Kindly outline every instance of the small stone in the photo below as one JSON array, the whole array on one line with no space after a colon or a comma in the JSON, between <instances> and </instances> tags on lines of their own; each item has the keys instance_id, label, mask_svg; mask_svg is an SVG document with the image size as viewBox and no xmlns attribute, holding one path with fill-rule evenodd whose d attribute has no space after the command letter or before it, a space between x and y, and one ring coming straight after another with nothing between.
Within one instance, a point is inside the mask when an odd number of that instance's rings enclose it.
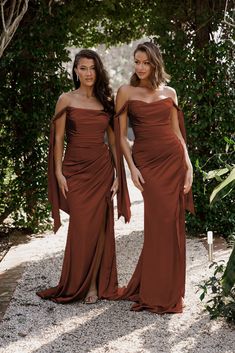
<instances>
[{"instance_id":1,"label":"small stone","mask_svg":"<svg viewBox=\"0 0 235 353\"><path fill-rule=\"evenodd\" d=\"M25 332L18 332L18 336L23 337L27 336L27 333Z\"/></svg>"}]
</instances>

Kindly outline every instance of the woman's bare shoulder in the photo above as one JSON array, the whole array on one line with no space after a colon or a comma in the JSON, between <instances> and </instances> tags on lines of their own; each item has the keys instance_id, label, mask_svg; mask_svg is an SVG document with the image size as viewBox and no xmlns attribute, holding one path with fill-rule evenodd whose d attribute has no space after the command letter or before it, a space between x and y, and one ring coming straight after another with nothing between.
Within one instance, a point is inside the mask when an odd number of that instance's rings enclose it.
<instances>
[{"instance_id":1,"label":"woman's bare shoulder","mask_svg":"<svg viewBox=\"0 0 235 353\"><path fill-rule=\"evenodd\" d=\"M172 87L166 85L166 86L163 87L164 92L168 94L170 96L171 95L172 96L176 94L176 90Z\"/></svg>"},{"instance_id":2,"label":"woman's bare shoulder","mask_svg":"<svg viewBox=\"0 0 235 353\"><path fill-rule=\"evenodd\" d=\"M56 104L56 112L58 112L67 107L68 106L69 106L70 101L69 92L63 92L59 97Z\"/></svg>"},{"instance_id":3,"label":"woman's bare shoulder","mask_svg":"<svg viewBox=\"0 0 235 353\"><path fill-rule=\"evenodd\" d=\"M123 101L124 99L125 101L130 99L131 95L132 95L135 88L135 87L132 86L128 84L123 84L125 85L120 86L119 90L118 88L117 96L121 97Z\"/></svg>"},{"instance_id":4,"label":"woman's bare shoulder","mask_svg":"<svg viewBox=\"0 0 235 353\"><path fill-rule=\"evenodd\" d=\"M173 99L176 104L178 103L177 100L177 95L176 90L172 87L168 86L164 86L163 91L164 89L164 95L167 97L169 97Z\"/></svg>"},{"instance_id":5,"label":"woman's bare shoulder","mask_svg":"<svg viewBox=\"0 0 235 353\"><path fill-rule=\"evenodd\" d=\"M131 86L127 84L123 84L125 85L120 86L117 92L116 101L116 109L117 111L128 102L129 98L131 94Z\"/></svg>"},{"instance_id":6,"label":"woman's bare shoulder","mask_svg":"<svg viewBox=\"0 0 235 353\"><path fill-rule=\"evenodd\" d=\"M117 93L125 95L130 93L129 92L131 91L132 86L128 85L130 84L125 84L121 86L120 86Z\"/></svg>"}]
</instances>

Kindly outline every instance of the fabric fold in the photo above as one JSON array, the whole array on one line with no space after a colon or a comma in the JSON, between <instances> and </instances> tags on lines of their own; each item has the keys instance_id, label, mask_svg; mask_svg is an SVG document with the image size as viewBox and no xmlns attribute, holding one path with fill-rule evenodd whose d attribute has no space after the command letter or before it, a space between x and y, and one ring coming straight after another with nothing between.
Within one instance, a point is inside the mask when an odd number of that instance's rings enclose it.
<instances>
[{"instance_id":1,"label":"fabric fold","mask_svg":"<svg viewBox=\"0 0 235 353\"><path fill-rule=\"evenodd\" d=\"M52 217L54 220L54 225L53 229L55 234L61 226L61 222L59 209L62 209L64 212L69 213L69 208L66 200L60 190L58 184L57 179L55 173L54 152L55 138L55 121L60 118L61 118L63 114L67 112L67 106L60 111L52 117L50 127L49 147L48 162L48 199L52 209Z\"/></svg>"},{"instance_id":2,"label":"fabric fold","mask_svg":"<svg viewBox=\"0 0 235 353\"><path fill-rule=\"evenodd\" d=\"M128 100L116 115L116 120L127 107L135 137L132 152L134 163L140 171L145 181L143 188L144 210L144 242L140 257L134 272L126 287L119 288L116 299L130 300L135 302L130 309L136 311L146 310L156 313L181 313L185 287L185 208L194 214L192 194L188 197L184 193L183 189L185 178L186 167L184 149L181 142L172 129L171 116L172 109L176 106L180 130L186 144L186 136L183 113L169 96L168 98L148 103L139 99ZM116 136L120 139L120 132L116 131ZM121 127L116 122L116 129Z\"/></svg>"},{"instance_id":3,"label":"fabric fold","mask_svg":"<svg viewBox=\"0 0 235 353\"><path fill-rule=\"evenodd\" d=\"M130 220L131 215L130 206L130 201L127 184L124 164L123 157L120 140L120 123L119 119L120 115L124 112L127 107L127 103L115 114L114 119L114 130L116 147L117 155L117 172L119 184L119 187L117 195L117 199L118 217L122 216L125 218L125 222L129 222Z\"/></svg>"},{"instance_id":4,"label":"fabric fold","mask_svg":"<svg viewBox=\"0 0 235 353\"><path fill-rule=\"evenodd\" d=\"M110 115L102 110L79 108L68 106L54 116L51 123L49 157L49 178L48 183L49 199L52 207L54 222L54 228L56 232L61 224L59 210L61 209L69 213L69 219L68 232L61 274L58 285L38 291L37 295L44 299L48 299L58 303L66 303L84 299L89 291L94 273L95 271L97 288L99 298L111 299L117 295L117 279L114 228L114 214L111 188L114 180L114 166L108 146L105 144L104 137L111 120ZM55 122L66 113L66 136L67 142L62 165L62 170L68 186L67 198L65 200L60 192L54 170Z\"/></svg>"},{"instance_id":5,"label":"fabric fold","mask_svg":"<svg viewBox=\"0 0 235 353\"><path fill-rule=\"evenodd\" d=\"M184 117L183 111L180 109L178 105L177 105L173 102L174 105L178 112L178 116L179 126L186 145L187 145L187 138L185 126ZM192 187L188 193L184 195L185 203L185 209L192 213L193 214L195 214L195 211L193 199L192 189Z\"/></svg>"}]
</instances>

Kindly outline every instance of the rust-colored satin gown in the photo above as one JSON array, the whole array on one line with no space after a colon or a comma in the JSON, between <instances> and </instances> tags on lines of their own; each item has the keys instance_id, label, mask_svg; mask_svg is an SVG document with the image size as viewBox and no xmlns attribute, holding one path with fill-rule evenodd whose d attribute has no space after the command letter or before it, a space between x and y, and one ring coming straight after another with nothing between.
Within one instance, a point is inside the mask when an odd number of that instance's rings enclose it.
<instances>
[{"instance_id":1,"label":"rust-colored satin gown","mask_svg":"<svg viewBox=\"0 0 235 353\"><path fill-rule=\"evenodd\" d=\"M48 170L48 182L49 200L52 206L52 215L54 219L54 232L61 226L59 208L70 214L68 233L60 281L57 286L36 293L42 298L52 300L58 303L65 303L85 298L90 286L97 253L97 246L102 225L105 224L105 241L98 273L97 284L99 297L111 299L117 294L117 279L115 250L113 204L110 191L114 177L114 168L110 152L104 141L104 135L110 121L109 114L100 110L66 107L52 119L50 134L49 165ZM61 117L66 111L66 128L67 144L62 167L63 174L66 178L68 187L67 199L65 199L59 189L55 175L54 164L54 156L55 120ZM119 158L119 165L122 171L122 193L118 193L118 214L124 216L127 222L130 217L129 201L122 159Z\"/></svg>"},{"instance_id":2,"label":"rust-colored satin gown","mask_svg":"<svg viewBox=\"0 0 235 353\"><path fill-rule=\"evenodd\" d=\"M147 310L156 313L182 313L182 300L185 290L185 207L194 213L194 209L191 192L184 197L183 190L186 167L183 146L171 127L170 120L171 110L176 108L178 112L179 124L182 134L185 140L185 133L183 115L180 109L176 106L171 98L167 98L155 102L147 103L140 100L129 100L115 116L115 128L117 140L119 141L119 116L126 108L134 131L135 139L132 152L134 162L145 180L143 195L144 201L144 245L137 266L131 279L126 287L119 289L119 295L117 299L127 299L136 302L131 308L136 311ZM118 149L120 154L120 143Z\"/></svg>"}]
</instances>

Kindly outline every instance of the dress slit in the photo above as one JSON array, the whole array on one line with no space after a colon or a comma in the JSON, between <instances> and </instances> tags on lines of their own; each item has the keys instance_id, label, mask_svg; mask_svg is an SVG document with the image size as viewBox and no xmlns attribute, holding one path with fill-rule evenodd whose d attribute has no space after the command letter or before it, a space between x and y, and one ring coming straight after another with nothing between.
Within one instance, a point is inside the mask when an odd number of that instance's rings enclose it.
<instances>
[{"instance_id":1,"label":"dress slit","mask_svg":"<svg viewBox=\"0 0 235 353\"><path fill-rule=\"evenodd\" d=\"M60 279L57 286L38 291L37 295L44 299L49 299L57 303L66 303L84 299L90 287L92 276L95 270L100 232L104 229L104 243L100 260L98 264L97 285L98 296L102 298L111 299L117 295L117 277L114 232L114 223L113 204L110 191L114 178L114 167L108 146L104 142L104 135L111 121L111 117L107 112L96 110L67 107L53 117L51 124L48 171L48 185L49 201L52 207L52 215L54 219L54 232L58 230L61 224L60 217L60 208L69 214L69 226ZM59 188L55 174L54 157L55 133L55 121L61 117L66 112L66 128L67 144L62 165L62 170L68 185L67 199L64 198ZM120 214L128 221L129 213L128 196L124 198L127 202ZM119 194L119 198L126 193L124 188L122 194ZM123 174L123 183L125 184L125 175Z\"/></svg>"}]
</instances>

